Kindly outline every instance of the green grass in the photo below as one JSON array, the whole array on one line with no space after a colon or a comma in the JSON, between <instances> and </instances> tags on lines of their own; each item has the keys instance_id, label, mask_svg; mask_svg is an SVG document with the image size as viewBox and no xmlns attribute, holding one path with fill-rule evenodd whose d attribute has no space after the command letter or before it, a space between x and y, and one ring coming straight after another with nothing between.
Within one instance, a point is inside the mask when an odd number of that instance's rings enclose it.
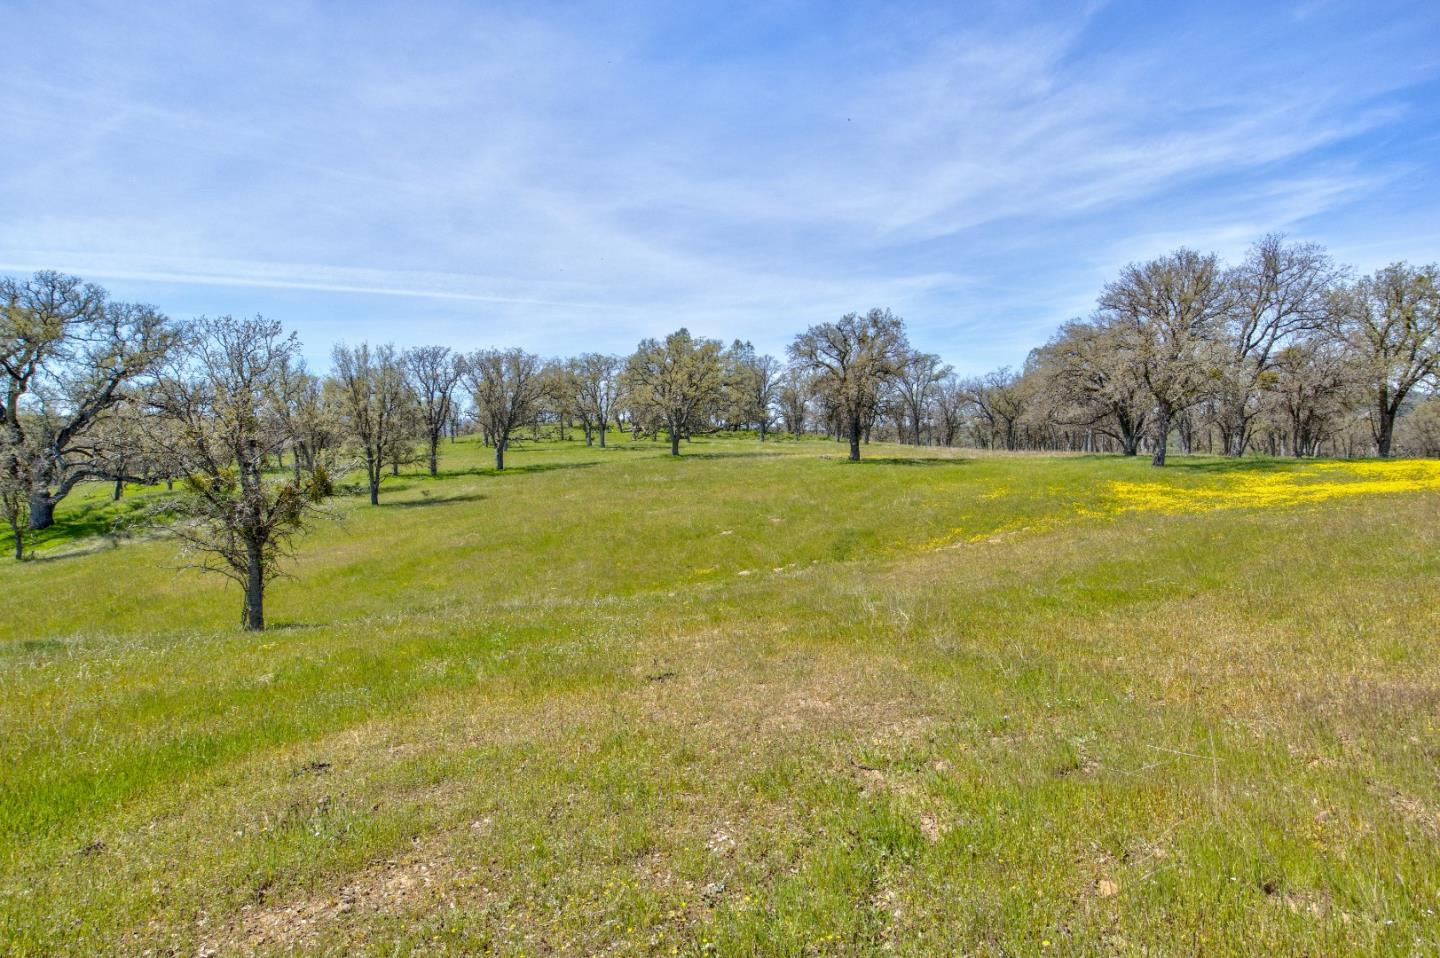
<instances>
[{"instance_id":1,"label":"green grass","mask_svg":"<svg viewBox=\"0 0 1440 958\"><path fill-rule=\"evenodd\" d=\"M164 492L137 490L115 505L99 486L67 500L33 563L0 562L0 953L615 954L623 955L1408 954L1440 952L1440 667L1440 493L1430 486L1254 507L1236 491L1374 480L1361 470L1266 460L1181 459L1161 473L1122 458L1007 456L876 446L854 465L832 443L705 439L672 461L662 444L526 444L498 476L477 443L445 447L442 476L387 479L379 509L347 496L301 545L293 576L272 586L265 635L238 631L239 595L223 581L181 571L175 543L160 537L107 539L110 519Z\"/></svg>"}]
</instances>

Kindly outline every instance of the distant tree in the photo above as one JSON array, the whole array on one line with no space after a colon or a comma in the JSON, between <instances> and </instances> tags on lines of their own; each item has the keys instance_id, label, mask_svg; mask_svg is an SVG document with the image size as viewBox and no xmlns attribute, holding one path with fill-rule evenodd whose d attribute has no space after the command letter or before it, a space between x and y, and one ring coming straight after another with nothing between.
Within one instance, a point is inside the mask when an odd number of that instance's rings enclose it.
<instances>
[{"instance_id":1,"label":"distant tree","mask_svg":"<svg viewBox=\"0 0 1440 958\"><path fill-rule=\"evenodd\" d=\"M936 386L933 407L940 444L949 447L954 445L965 425L966 415L965 383L960 380L951 371Z\"/></svg>"},{"instance_id":2,"label":"distant tree","mask_svg":"<svg viewBox=\"0 0 1440 958\"><path fill-rule=\"evenodd\" d=\"M987 436L986 446L994 447L1000 444L1012 451L1018 448L1020 424L1026 408L1027 390L1019 375L1008 367L962 383L962 393L965 401L975 413L978 421L984 424Z\"/></svg>"},{"instance_id":3,"label":"distant tree","mask_svg":"<svg viewBox=\"0 0 1440 958\"><path fill-rule=\"evenodd\" d=\"M372 349L366 342L356 347L341 344L334 347L332 354L334 370L336 406L347 436L364 465L372 505L379 505L379 491L386 465L394 456L397 442L411 425L408 416L412 401L399 358L393 346L388 344Z\"/></svg>"},{"instance_id":4,"label":"distant tree","mask_svg":"<svg viewBox=\"0 0 1440 958\"><path fill-rule=\"evenodd\" d=\"M29 484L25 480L25 463L28 459L23 450L13 445L6 439L0 438L0 514L11 532L14 558L18 561L25 559L27 541L30 534L29 523Z\"/></svg>"},{"instance_id":5,"label":"distant tree","mask_svg":"<svg viewBox=\"0 0 1440 958\"><path fill-rule=\"evenodd\" d=\"M643 340L627 363L625 377L627 390L636 405L647 410L654 419L668 431L672 456L678 456L680 440L707 426L713 412L722 400L725 381L721 344L717 340L694 337L683 328L665 337L663 342L652 339Z\"/></svg>"},{"instance_id":6,"label":"distant tree","mask_svg":"<svg viewBox=\"0 0 1440 958\"><path fill-rule=\"evenodd\" d=\"M1200 398L1213 385L1218 362L1216 343L1235 298L1216 257L1184 248L1143 264L1132 264L1123 270L1120 278L1106 286L1100 297L1101 309L1109 314L1108 319L1121 325L1133 349L1135 367L1153 405L1154 445L1153 466L1165 465L1169 434L1177 416Z\"/></svg>"},{"instance_id":7,"label":"distant tree","mask_svg":"<svg viewBox=\"0 0 1440 958\"><path fill-rule=\"evenodd\" d=\"M88 442L89 463L95 478L112 482L112 500L120 500L127 484L147 485L156 482L165 474L159 452L149 441L143 392L136 392L125 402L119 403L97 422Z\"/></svg>"},{"instance_id":8,"label":"distant tree","mask_svg":"<svg viewBox=\"0 0 1440 958\"><path fill-rule=\"evenodd\" d=\"M1433 394L1416 405L1413 411L1397 422L1397 445L1401 446L1401 454L1430 457L1440 457L1440 395Z\"/></svg>"},{"instance_id":9,"label":"distant tree","mask_svg":"<svg viewBox=\"0 0 1440 958\"><path fill-rule=\"evenodd\" d=\"M389 464L391 477L399 477L401 467L421 462L424 455L418 444L424 439L424 429L419 405L410 389L408 382L404 382L403 363L400 367L405 397L397 412L394 429L384 447L383 459Z\"/></svg>"},{"instance_id":10,"label":"distant tree","mask_svg":"<svg viewBox=\"0 0 1440 958\"><path fill-rule=\"evenodd\" d=\"M849 438L849 460L859 461L862 434L879 403L881 391L896 374L908 345L903 321L888 310L875 308L865 314L849 313L836 322L815 325L798 335L788 349L790 358L796 366L813 374L816 389L832 403Z\"/></svg>"},{"instance_id":11,"label":"distant tree","mask_svg":"<svg viewBox=\"0 0 1440 958\"><path fill-rule=\"evenodd\" d=\"M1233 294L1232 306L1221 327L1219 415L1225 454L1235 457L1243 455L1250 439L1252 422L1260 414L1264 380L1272 374L1277 351L1298 334L1320 328L1327 316L1328 301L1338 273L1322 248L1314 244L1286 244L1283 236L1272 234L1257 242L1228 278Z\"/></svg>"},{"instance_id":12,"label":"distant tree","mask_svg":"<svg viewBox=\"0 0 1440 958\"><path fill-rule=\"evenodd\" d=\"M175 332L168 319L149 306L110 302L104 290L75 277L46 271L25 280L0 278L0 429L9 444L12 479L27 485L28 521L34 531L53 525L55 507L81 480L108 478L97 459L97 432L106 416L127 399L130 390L154 369L174 342Z\"/></svg>"},{"instance_id":13,"label":"distant tree","mask_svg":"<svg viewBox=\"0 0 1440 958\"><path fill-rule=\"evenodd\" d=\"M782 369L777 396L777 401L782 422L789 433L797 438L805 432L808 415L808 406L814 389L807 371L794 366L789 366Z\"/></svg>"},{"instance_id":14,"label":"distant tree","mask_svg":"<svg viewBox=\"0 0 1440 958\"><path fill-rule=\"evenodd\" d=\"M1440 276L1435 265L1417 268L1398 262L1339 291L1334 302L1335 334L1355 358L1357 373L1369 394L1374 438L1379 457L1390 457L1396 419L1412 390L1440 375Z\"/></svg>"},{"instance_id":15,"label":"distant tree","mask_svg":"<svg viewBox=\"0 0 1440 958\"><path fill-rule=\"evenodd\" d=\"M609 423L613 420L623 398L623 375L625 364L621 357L596 353L585 353L571 361L570 368L574 382L577 405L584 411L583 418L592 424L598 435L598 443L601 448L606 447L606 435ZM587 431L587 445L590 440Z\"/></svg>"},{"instance_id":16,"label":"distant tree","mask_svg":"<svg viewBox=\"0 0 1440 958\"><path fill-rule=\"evenodd\" d=\"M336 383L326 381L308 371L303 360L287 361L280 377L281 408L288 434L295 482L299 485L307 475L312 482L328 487L336 453L343 440L343 425L338 408L338 391Z\"/></svg>"},{"instance_id":17,"label":"distant tree","mask_svg":"<svg viewBox=\"0 0 1440 958\"><path fill-rule=\"evenodd\" d=\"M741 425L755 425L761 442L765 441L769 428L775 417L774 408L779 389L782 364L772 356L757 354L751 342L736 339L724 357L728 365L729 419Z\"/></svg>"},{"instance_id":18,"label":"distant tree","mask_svg":"<svg viewBox=\"0 0 1440 958\"><path fill-rule=\"evenodd\" d=\"M905 350L897 367L894 384L901 411L908 422L911 443L918 446L922 444L923 425L939 384L953 370L942 362L939 356L915 350Z\"/></svg>"},{"instance_id":19,"label":"distant tree","mask_svg":"<svg viewBox=\"0 0 1440 958\"><path fill-rule=\"evenodd\" d=\"M264 596L267 583L279 575L293 538L303 530L315 507L308 490L289 479L266 475L267 460L280 454L290 439L283 412L282 381L286 367L297 360L299 345L294 336L284 336L279 323L261 318L237 319L227 316L196 320L149 395L151 405L170 427L156 432L155 439L179 465L184 478L178 504L166 504L181 513L173 531L200 557L195 567L233 579L243 587L242 626L248 630L264 629Z\"/></svg>"},{"instance_id":20,"label":"distant tree","mask_svg":"<svg viewBox=\"0 0 1440 958\"><path fill-rule=\"evenodd\" d=\"M428 469L431 476L438 475L439 444L454 413L455 395L464 371L463 357L442 346L425 346L405 350L401 358L410 388L418 406L420 427L426 444Z\"/></svg>"},{"instance_id":21,"label":"distant tree","mask_svg":"<svg viewBox=\"0 0 1440 958\"><path fill-rule=\"evenodd\" d=\"M1102 315L1088 321L1077 319L1065 323L1049 341L1033 353L1026 374L1033 379L1035 400L1044 407L1044 418L1060 426L1091 429L1116 441L1124 456L1136 455L1151 405L1135 356L1134 328Z\"/></svg>"},{"instance_id":22,"label":"distant tree","mask_svg":"<svg viewBox=\"0 0 1440 958\"><path fill-rule=\"evenodd\" d=\"M504 470L504 457L515 431L532 419L539 407L543 394L542 364L538 356L516 349L484 349L470 354L466 361L465 380L473 398L476 414L494 446L496 470Z\"/></svg>"},{"instance_id":23,"label":"distant tree","mask_svg":"<svg viewBox=\"0 0 1440 958\"><path fill-rule=\"evenodd\" d=\"M1265 381L1264 404L1270 416L1287 435L1290 454L1296 458L1314 454L1322 442L1331 436L1363 397L1358 396L1354 363L1333 340L1314 333L1300 338L1278 350L1273 357L1271 373Z\"/></svg>"}]
</instances>

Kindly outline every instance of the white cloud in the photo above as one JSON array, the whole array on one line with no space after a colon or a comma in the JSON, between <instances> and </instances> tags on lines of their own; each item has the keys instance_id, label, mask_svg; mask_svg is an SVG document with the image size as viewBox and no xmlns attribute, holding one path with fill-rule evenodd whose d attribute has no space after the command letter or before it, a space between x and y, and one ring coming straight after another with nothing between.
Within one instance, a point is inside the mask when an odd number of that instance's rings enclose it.
<instances>
[{"instance_id":1,"label":"white cloud","mask_svg":"<svg viewBox=\"0 0 1440 958\"><path fill-rule=\"evenodd\" d=\"M279 5L251 14L173 6L137 13L101 5L77 26L33 11L17 25L21 55L0 91L0 106L13 132L0 192L0 269L54 266L127 281L364 295L475 307L497 341L530 332L630 340L684 323L778 348L783 332L847 309L888 302L943 351L961 352L961 337L991 330L973 354L1017 363L1016 344L1038 337L1095 289L1095 272L1164 244L1240 246L1268 230L1304 225L1382 190L1406 169L1350 167L1319 156L1408 118L1395 92L1416 81L1420 67L1400 56L1350 63L1286 39L1291 18L1247 20L1246 47L1227 50L1221 25L1115 36L1120 12L1102 7L1018 20L1000 11L956 28L941 9L914 13L915 23L783 24L776 9L736 10L724 37L685 34L659 10L548 15L418 7L402 16ZM64 81L51 76L48 51L62 34L74 53ZM1270 29L1278 44L1253 57Z\"/></svg>"}]
</instances>

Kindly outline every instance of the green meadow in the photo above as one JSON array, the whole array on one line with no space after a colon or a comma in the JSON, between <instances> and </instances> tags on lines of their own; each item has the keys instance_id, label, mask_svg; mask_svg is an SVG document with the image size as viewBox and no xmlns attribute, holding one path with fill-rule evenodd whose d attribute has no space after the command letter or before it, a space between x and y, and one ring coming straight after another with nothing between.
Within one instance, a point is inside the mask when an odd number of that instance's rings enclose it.
<instances>
[{"instance_id":1,"label":"green meadow","mask_svg":"<svg viewBox=\"0 0 1440 958\"><path fill-rule=\"evenodd\" d=\"M873 445L853 464L833 442L698 438L672 460L664 443L527 442L497 475L477 441L444 446L439 479L409 471L384 483L378 508L358 494L337 497L267 597L268 632L242 633L238 590L194 571L163 530L113 524L167 493L132 489L118 504L98 485L68 499L30 562L0 564L0 954L226 955L1403 955L1440 953L1440 464L1178 458L1164 470L1116 457L1010 455Z\"/></svg>"}]
</instances>

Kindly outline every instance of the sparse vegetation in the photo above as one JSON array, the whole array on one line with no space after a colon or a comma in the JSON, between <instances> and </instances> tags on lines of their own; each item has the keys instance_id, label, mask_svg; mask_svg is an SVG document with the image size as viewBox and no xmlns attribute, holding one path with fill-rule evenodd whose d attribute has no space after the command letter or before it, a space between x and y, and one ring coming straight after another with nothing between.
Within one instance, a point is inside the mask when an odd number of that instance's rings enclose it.
<instances>
[{"instance_id":1,"label":"sparse vegetation","mask_svg":"<svg viewBox=\"0 0 1440 958\"><path fill-rule=\"evenodd\" d=\"M1187 249L1124 270L1090 319L1069 322L1020 369L960 379L940 357L912 347L902 318L881 307L806 328L779 360L682 330L621 355L548 360L521 350L336 346L330 374L312 374L277 321L225 317L178 323L58 273L2 286L0 503L16 561L4 559L0 678L0 942L8 953L674 955L1426 953L1440 949L1440 786L1433 776L1440 680L1430 654L1440 573L1440 464L1390 455L1433 450L1440 328L1435 269L1399 265L1351 284L1318 248L1269 237L1237 268ZM239 583L244 632L233 630L233 594L174 575L180 561ZM1375 460L1309 459L1359 450Z\"/></svg>"},{"instance_id":2,"label":"sparse vegetation","mask_svg":"<svg viewBox=\"0 0 1440 958\"><path fill-rule=\"evenodd\" d=\"M173 545L141 539L99 548L89 529L166 494L163 487L132 490L120 503L91 483L62 503L39 562L4 567L7 616L1 625L0 937L9 953L250 953L745 954L1426 953L1438 948L1440 789L1432 773L1440 679L1431 656L1440 537L1436 464L1179 458L1161 472L1126 457L1046 457L874 444L857 466L836 443L699 437L679 461L646 440L588 448L580 438L519 446L499 474L476 439L447 445L439 478L420 465L392 480L378 510L361 493L335 500L344 522L320 524L266 601L270 631L259 637L233 630L233 595L173 576Z\"/></svg>"}]
</instances>

